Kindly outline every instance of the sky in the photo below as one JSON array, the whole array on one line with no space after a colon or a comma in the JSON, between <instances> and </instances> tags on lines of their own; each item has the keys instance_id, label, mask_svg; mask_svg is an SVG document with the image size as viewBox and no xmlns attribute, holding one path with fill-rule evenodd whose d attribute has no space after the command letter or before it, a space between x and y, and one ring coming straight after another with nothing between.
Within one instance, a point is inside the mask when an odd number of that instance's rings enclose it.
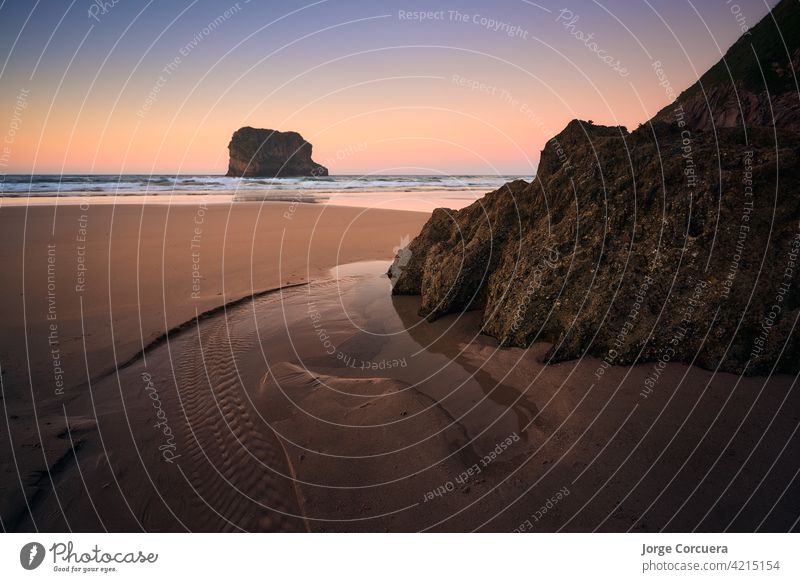
<instances>
[{"instance_id":1,"label":"sky","mask_svg":"<svg viewBox=\"0 0 800 582\"><path fill-rule=\"evenodd\" d=\"M299 131L313 146L313 158L336 174L476 174L533 175L544 144L573 118L590 119L599 124L637 126L671 101L663 78L677 93L694 83L748 27L754 26L777 0L538 0L443 0L365 1L339 0L283 1L0 0L0 174L61 173L225 174L231 133L243 126Z\"/></svg>"}]
</instances>

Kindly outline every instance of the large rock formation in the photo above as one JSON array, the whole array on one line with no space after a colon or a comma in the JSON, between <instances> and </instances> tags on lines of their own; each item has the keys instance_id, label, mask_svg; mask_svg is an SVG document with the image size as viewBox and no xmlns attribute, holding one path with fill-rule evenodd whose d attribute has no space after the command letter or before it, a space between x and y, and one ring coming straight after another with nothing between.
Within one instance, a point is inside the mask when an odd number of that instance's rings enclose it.
<instances>
[{"instance_id":1,"label":"large rock formation","mask_svg":"<svg viewBox=\"0 0 800 582\"><path fill-rule=\"evenodd\" d=\"M671 108L633 132L574 120L544 148L534 182L511 182L461 211L438 209L391 269L395 294L421 294L420 314L430 319L473 308L483 310L483 331L506 345L527 346L538 340L554 344L548 356L555 362L590 355L599 357L598 378L609 364L655 361L655 383L662 362L684 362L743 374L800 371L800 344L795 324L800 314L798 275L800 268L800 136L789 120L786 128L778 118L772 127L717 127L714 132L686 117L686 108ZM791 50L798 46L797 30L791 38L784 37ZM764 122L745 109L744 119Z\"/></svg>"},{"instance_id":2,"label":"large rock formation","mask_svg":"<svg viewBox=\"0 0 800 582\"><path fill-rule=\"evenodd\" d=\"M242 127L234 133L228 146L230 154L229 168L226 176L245 177L283 177L306 176L328 176L328 169L312 160L312 145L296 132L281 132L269 129L258 129L250 127Z\"/></svg>"}]
</instances>

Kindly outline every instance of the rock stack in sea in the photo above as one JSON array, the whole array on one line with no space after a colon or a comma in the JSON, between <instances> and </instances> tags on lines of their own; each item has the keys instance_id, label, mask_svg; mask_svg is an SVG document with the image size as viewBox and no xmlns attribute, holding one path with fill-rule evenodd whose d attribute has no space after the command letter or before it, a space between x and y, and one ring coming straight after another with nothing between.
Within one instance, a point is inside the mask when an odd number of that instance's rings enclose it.
<instances>
[{"instance_id":1,"label":"rock stack in sea","mask_svg":"<svg viewBox=\"0 0 800 582\"><path fill-rule=\"evenodd\" d=\"M312 160L312 145L296 132L280 132L275 130L244 127L234 133L228 146L230 154L227 176L244 177L283 177L328 176L328 169Z\"/></svg>"}]
</instances>

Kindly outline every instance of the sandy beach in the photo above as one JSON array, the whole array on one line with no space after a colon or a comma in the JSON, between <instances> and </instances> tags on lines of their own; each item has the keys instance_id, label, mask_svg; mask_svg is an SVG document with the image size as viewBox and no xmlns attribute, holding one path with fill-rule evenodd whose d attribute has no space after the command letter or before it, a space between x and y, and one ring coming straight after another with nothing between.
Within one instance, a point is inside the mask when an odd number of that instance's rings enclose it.
<instances>
[{"instance_id":1,"label":"sandy beach","mask_svg":"<svg viewBox=\"0 0 800 582\"><path fill-rule=\"evenodd\" d=\"M205 312L250 295L284 286L298 284L323 275L337 263L390 257L403 238L414 235L428 216L421 213L289 203L214 203L183 200L181 204L148 203L111 205L107 200L88 204L35 205L5 204L0 210L2 241L0 256L6 274L0 309L5 328L0 341L4 403L11 441L19 450L16 458L5 448L2 459L4 523L25 505L20 486L33 498L37 476L58 462L60 456L19 454L29 447L40 448L40 435L46 452L63 448L64 413L74 400L85 401L92 380L107 375L170 330Z\"/></svg>"},{"instance_id":2,"label":"sandy beach","mask_svg":"<svg viewBox=\"0 0 800 582\"><path fill-rule=\"evenodd\" d=\"M797 455L797 394L792 377L740 378L678 364L667 365L655 389L642 390L653 364L611 368L597 380L598 359L588 358L548 366L543 360L550 344L538 343L529 349L499 348L494 339L481 335L479 313L452 314L431 324L418 317L419 297L392 297L385 272L401 238L417 234L427 214L314 205L239 203L213 204L4 207L0 212L9 284L3 286L3 404L14 454L3 456L2 518L6 529L60 531L592 531L785 530L798 510L791 471L774 460Z\"/></svg>"},{"instance_id":3,"label":"sandy beach","mask_svg":"<svg viewBox=\"0 0 800 582\"><path fill-rule=\"evenodd\" d=\"M28 373L44 399L60 388L66 396L72 387L84 384L89 377L109 372L169 330L200 314L253 293L308 281L340 263L391 257L402 238L415 235L427 214L317 205L278 203L192 203L185 200L180 204L167 204L157 201L140 204L93 203L83 207L75 203L46 206L5 205L0 210L3 239L0 254L7 275L0 310L5 326L0 349L7 386L28 385ZM54 359L48 338L55 340L62 371L59 387L54 386Z\"/></svg>"}]
</instances>

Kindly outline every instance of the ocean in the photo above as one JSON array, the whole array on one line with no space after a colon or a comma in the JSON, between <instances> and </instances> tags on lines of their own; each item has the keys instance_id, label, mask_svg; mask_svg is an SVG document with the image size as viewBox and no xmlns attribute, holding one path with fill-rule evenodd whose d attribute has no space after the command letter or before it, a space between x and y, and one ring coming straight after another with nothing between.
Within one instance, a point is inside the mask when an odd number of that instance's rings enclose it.
<instances>
[{"instance_id":1,"label":"ocean","mask_svg":"<svg viewBox=\"0 0 800 582\"><path fill-rule=\"evenodd\" d=\"M188 201L195 195L222 201L277 201L318 202L354 206L369 206L378 205L386 208L417 209L437 207L461 208L518 176L481 175L457 176L433 175L351 175L287 178L236 178L217 175L110 175L88 174L52 175L8 175L0 176L0 197L8 199L26 199L29 203L44 202L55 197L63 201L89 196L95 199L99 197L169 197L170 201Z\"/></svg>"},{"instance_id":2,"label":"ocean","mask_svg":"<svg viewBox=\"0 0 800 582\"><path fill-rule=\"evenodd\" d=\"M286 193L302 192L312 196L341 193L393 191L399 192L452 191L490 191L508 181L515 180L517 176L428 176L394 175L302 177L296 178L235 178L216 175L112 175L85 174L81 175L10 175L0 176L0 194L7 197L69 195L113 195L142 194L151 195L204 193L274 193L282 200Z\"/></svg>"}]
</instances>

